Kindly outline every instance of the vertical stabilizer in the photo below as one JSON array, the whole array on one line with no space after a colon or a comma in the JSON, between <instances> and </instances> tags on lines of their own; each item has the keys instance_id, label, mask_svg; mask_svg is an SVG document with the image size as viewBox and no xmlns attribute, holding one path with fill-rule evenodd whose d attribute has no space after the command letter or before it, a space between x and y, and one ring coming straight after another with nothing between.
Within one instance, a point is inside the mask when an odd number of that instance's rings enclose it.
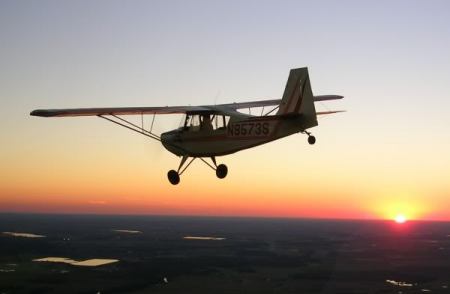
<instances>
[{"instance_id":1,"label":"vertical stabilizer","mask_svg":"<svg viewBox=\"0 0 450 294\"><path fill-rule=\"evenodd\" d=\"M310 83L308 71L307 67L302 68L291 69L285 89L277 114L282 115L299 114L303 116L312 120L316 121L316 113L314 105L314 100Z\"/></svg>"}]
</instances>

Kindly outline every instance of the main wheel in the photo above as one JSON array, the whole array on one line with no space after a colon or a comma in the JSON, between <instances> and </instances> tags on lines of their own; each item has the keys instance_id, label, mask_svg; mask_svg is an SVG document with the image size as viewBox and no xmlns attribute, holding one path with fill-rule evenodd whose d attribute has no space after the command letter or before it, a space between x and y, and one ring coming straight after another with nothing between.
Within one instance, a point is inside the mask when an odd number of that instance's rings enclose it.
<instances>
[{"instance_id":1,"label":"main wheel","mask_svg":"<svg viewBox=\"0 0 450 294\"><path fill-rule=\"evenodd\" d=\"M311 145L315 144L316 140L316 138L315 137L311 135L312 136L308 136L308 143Z\"/></svg>"},{"instance_id":2,"label":"main wheel","mask_svg":"<svg viewBox=\"0 0 450 294\"><path fill-rule=\"evenodd\" d=\"M221 179L225 178L227 174L228 170L226 165L222 164L218 165L220 166L217 166L216 172L216 176Z\"/></svg>"},{"instance_id":3,"label":"main wheel","mask_svg":"<svg viewBox=\"0 0 450 294\"><path fill-rule=\"evenodd\" d=\"M180 181L179 173L174 170L170 170L167 175L168 177L169 182L173 185L177 185Z\"/></svg>"}]
</instances>

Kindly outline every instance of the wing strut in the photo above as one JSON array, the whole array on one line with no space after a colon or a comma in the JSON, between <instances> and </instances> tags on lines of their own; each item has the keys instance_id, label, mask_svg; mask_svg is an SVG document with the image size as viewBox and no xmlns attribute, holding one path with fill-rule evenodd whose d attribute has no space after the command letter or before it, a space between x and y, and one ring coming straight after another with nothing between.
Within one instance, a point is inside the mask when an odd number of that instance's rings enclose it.
<instances>
[{"instance_id":1,"label":"wing strut","mask_svg":"<svg viewBox=\"0 0 450 294\"><path fill-rule=\"evenodd\" d=\"M142 127L136 125L118 116L111 114L110 115L115 118L114 119L101 114L100 115L96 115L99 117L109 121L126 128L134 131L148 137L161 142L161 140L159 136L155 134L150 131L145 130L142 124ZM153 123L152 121L152 125L153 127Z\"/></svg>"},{"instance_id":2,"label":"wing strut","mask_svg":"<svg viewBox=\"0 0 450 294\"><path fill-rule=\"evenodd\" d=\"M266 116L267 116L276 110L278 110L280 106L279 104L278 106L277 106L265 114L263 115Z\"/></svg>"}]
</instances>

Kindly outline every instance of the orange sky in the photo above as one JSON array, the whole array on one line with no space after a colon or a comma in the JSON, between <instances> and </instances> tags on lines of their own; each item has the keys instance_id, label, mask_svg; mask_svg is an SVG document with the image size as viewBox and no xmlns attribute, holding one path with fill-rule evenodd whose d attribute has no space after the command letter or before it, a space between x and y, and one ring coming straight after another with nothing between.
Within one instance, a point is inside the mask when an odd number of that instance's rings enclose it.
<instances>
[{"instance_id":1,"label":"orange sky","mask_svg":"<svg viewBox=\"0 0 450 294\"><path fill-rule=\"evenodd\" d=\"M18 155L5 159L10 168L1 170L2 192L0 206L2 211L68 213L222 215L336 218L393 218L400 213L411 219L449 219L444 191L432 188L438 182L420 174L406 172L392 178L397 172L383 173L384 164L375 164L369 159L360 162L356 159L363 155L356 150L350 154L342 153L336 157L336 146L345 145L344 141L330 146L335 137L327 138L319 135L323 142L315 146L306 145L304 136L299 135L219 159L229 166L229 174L225 180L218 180L213 171L199 161L194 162L182 178L178 186L171 186L166 179L166 171L178 165L178 159L161 148L157 142L153 142L125 130L108 125L99 120L88 122L113 133L114 138L106 137L96 130L91 133L78 129L77 123L84 124L83 119L69 119L72 126L64 132L53 133L54 129L68 120L31 118L51 129L53 138L48 139L53 143L39 141L18 147L14 152ZM365 175L357 171L371 164L372 172ZM413 183L423 177L421 185ZM431 181L425 191L425 180ZM433 202L427 201L433 192ZM335 117L336 122L344 118ZM346 164L351 159L353 164Z\"/></svg>"}]
</instances>

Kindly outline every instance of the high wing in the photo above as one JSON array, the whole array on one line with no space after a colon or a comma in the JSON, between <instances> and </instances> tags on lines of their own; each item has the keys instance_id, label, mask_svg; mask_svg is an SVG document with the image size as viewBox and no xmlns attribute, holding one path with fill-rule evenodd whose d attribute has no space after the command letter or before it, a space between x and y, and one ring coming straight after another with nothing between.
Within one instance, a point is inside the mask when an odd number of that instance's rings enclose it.
<instances>
[{"instance_id":1,"label":"high wing","mask_svg":"<svg viewBox=\"0 0 450 294\"><path fill-rule=\"evenodd\" d=\"M106 108L83 108L61 109L41 109L33 110L29 115L44 117L56 117L79 116L90 116L113 115L131 115L154 114L173 114L196 113L233 112L238 109L258 107L275 106L279 105L282 99L273 99L271 100L265 100L245 102L224 104L199 106L177 106L155 107L120 107L116 108L112 107ZM322 96L315 96L313 101L320 101L342 99L342 96L334 95L324 95Z\"/></svg>"},{"instance_id":2,"label":"high wing","mask_svg":"<svg viewBox=\"0 0 450 294\"><path fill-rule=\"evenodd\" d=\"M231 108L235 110L245 108L259 107L272 106L277 106L281 103L281 99L274 99L272 100L267 100L255 101L238 103L224 104L218 105L216 106L223 107L227 107ZM321 95L317 96L314 96L313 99L314 102L325 101L342 99L345 97L338 95ZM213 106L208 106L211 107Z\"/></svg>"},{"instance_id":3,"label":"high wing","mask_svg":"<svg viewBox=\"0 0 450 294\"><path fill-rule=\"evenodd\" d=\"M195 113L207 112L211 113L215 112L232 111L243 108L261 107L278 105L281 100L278 99L274 100L267 100L247 102L214 105L196 106L178 106L156 107L130 107L108 108L85 108L63 109L40 109L34 110L29 114L33 116L50 117L82 116L118 115L130 115L153 114L172 114Z\"/></svg>"},{"instance_id":4,"label":"high wing","mask_svg":"<svg viewBox=\"0 0 450 294\"><path fill-rule=\"evenodd\" d=\"M153 114L175 114L191 112L200 112L211 111L207 107L199 106L174 106L170 107L130 107L108 108L84 108L62 109L40 109L34 110L29 114L33 116L50 117L82 116L118 115L130 115Z\"/></svg>"},{"instance_id":5,"label":"high wing","mask_svg":"<svg viewBox=\"0 0 450 294\"><path fill-rule=\"evenodd\" d=\"M246 108L260 107L271 106L276 106L280 104L281 100L282 99L274 99L272 100L267 100L255 101L245 102L235 103L216 105L219 107L225 107L230 108L234 110Z\"/></svg>"}]
</instances>

